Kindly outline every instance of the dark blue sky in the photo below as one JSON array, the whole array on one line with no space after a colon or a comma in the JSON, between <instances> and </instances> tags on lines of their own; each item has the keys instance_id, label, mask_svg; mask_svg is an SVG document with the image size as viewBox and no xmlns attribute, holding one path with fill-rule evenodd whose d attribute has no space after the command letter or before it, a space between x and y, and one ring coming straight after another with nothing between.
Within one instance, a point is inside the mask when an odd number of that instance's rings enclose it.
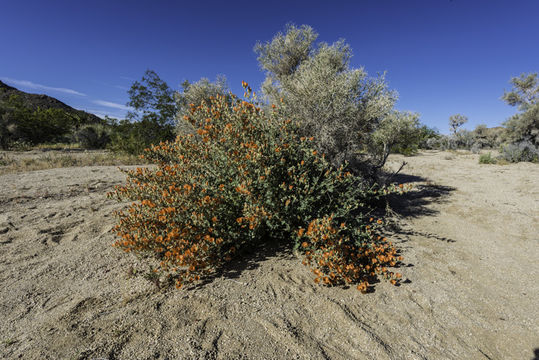
<instances>
[{"instance_id":1,"label":"dark blue sky","mask_svg":"<svg viewBox=\"0 0 539 360\"><path fill-rule=\"evenodd\" d=\"M353 50L352 67L364 66L371 76L386 70L389 86L400 93L397 109L419 112L423 123L447 133L448 116L459 112L469 117L468 130L481 123L496 127L516 111L499 99L511 78L522 72L539 72L539 0L426 0L284 1L268 2L246 1L128 1L23 0L0 2L0 80L25 91L51 95L74 107L100 114L123 117L128 99L126 91L134 80L140 79L147 68L153 69L174 89L184 80L196 81L203 76L214 80L217 74L225 74L233 91L240 94L242 79L257 89L264 78L252 49L257 41L268 41L289 22L310 25L319 33L319 40L331 43L343 37Z\"/></svg>"}]
</instances>

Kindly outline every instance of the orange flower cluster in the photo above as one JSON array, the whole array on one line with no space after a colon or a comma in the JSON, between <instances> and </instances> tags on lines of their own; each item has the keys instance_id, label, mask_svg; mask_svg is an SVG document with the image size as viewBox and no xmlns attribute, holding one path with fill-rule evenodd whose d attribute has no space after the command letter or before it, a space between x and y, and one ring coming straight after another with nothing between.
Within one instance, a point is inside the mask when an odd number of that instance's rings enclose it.
<instances>
[{"instance_id":1,"label":"orange flower cluster","mask_svg":"<svg viewBox=\"0 0 539 360\"><path fill-rule=\"evenodd\" d=\"M397 256L395 247L384 238L371 236L372 242L359 246L348 237L341 234L342 230L346 229L346 224L342 223L337 229L334 225L332 216L311 221L307 229L300 228L297 232L298 237L303 239L302 246L305 251L304 265L311 267L311 271L316 275L314 282L328 285L351 284L358 284L357 289L363 292L367 292L369 288L369 280L379 275L389 280L392 284L396 285L402 274L390 272L387 267L396 265L403 257Z\"/></svg>"},{"instance_id":2,"label":"orange flower cluster","mask_svg":"<svg viewBox=\"0 0 539 360\"><path fill-rule=\"evenodd\" d=\"M362 222L350 220L359 203L357 195L362 195L354 176L343 167L335 170L313 146L313 138L306 139L298 136L296 125L289 120L281 118L277 110L266 114L253 102L241 100L231 94L227 96L218 96L200 104L190 104L188 114L183 118L195 128L193 133L181 135L174 141L151 146L144 157L158 166L151 168L126 170L127 182L108 195L121 201L129 200L134 202L125 210L117 213L119 221L114 230L119 237L115 245L126 251L154 254L158 260L160 273L175 280L178 287L214 273L224 262L232 260L244 246L256 246L257 242L272 236L292 237L305 256L304 264L311 266L318 282L329 285L333 284L356 283L360 291L367 291L370 279L379 274L397 283L399 276L386 269L398 262L395 247L376 236L376 228L382 221L372 219L367 228ZM255 96L247 83L242 83L248 98ZM353 231L363 231L361 242ZM404 189L398 186L387 191L399 191ZM335 212L340 213L334 216L326 215Z\"/></svg>"},{"instance_id":3,"label":"orange flower cluster","mask_svg":"<svg viewBox=\"0 0 539 360\"><path fill-rule=\"evenodd\" d=\"M238 100L232 95L233 105L225 96L217 96L208 104L190 104L190 113L183 118L194 126L196 133L179 136L173 143L160 143L149 148L144 157L159 165L156 170L142 169L127 171L128 179L127 184L116 188L110 196L123 200L128 199L136 201L125 211L118 213L119 223L114 229L121 239L114 244L127 251L154 252L160 260L160 269L177 280L177 287L186 282L195 281L212 272L224 261L231 260L237 249L254 237L262 222L271 215L258 201L252 193L255 181L262 184L271 171L265 170L260 174L260 160L270 148L263 126L256 122L262 110L250 102ZM286 150L287 144L282 142L279 147ZM246 92L253 92L245 82ZM216 214L230 214L221 216Z\"/></svg>"}]
</instances>

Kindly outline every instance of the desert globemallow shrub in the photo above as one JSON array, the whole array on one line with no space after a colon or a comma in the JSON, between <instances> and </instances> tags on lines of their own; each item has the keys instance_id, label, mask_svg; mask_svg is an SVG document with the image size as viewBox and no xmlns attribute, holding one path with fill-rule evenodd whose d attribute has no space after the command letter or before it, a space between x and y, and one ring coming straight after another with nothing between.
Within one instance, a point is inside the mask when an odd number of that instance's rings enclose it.
<instances>
[{"instance_id":1,"label":"desert globemallow shrub","mask_svg":"<svg viewBox=\"0 0 539 360\"><path fill-rule=\"evenodd\" d=\"M154 254L161 262L156 272L175 280L178 287L214 273L226 262L240 255L242 249L259 246L261 242L288 241L298 251L315 275L315 281L327 284L356 284L359 290L366 291L370 280L382 275L396 285L400 276L387 269L400 261L395 247L378 233L382 221L372 216L370 203L390 192L402 192L404 187L395 185L386 188L366 187L360 179L348 172L345 164L336 169L313 146L314 138L300 137L296 124L282 115L275 104L266 112L260 108L248 85L244 83L247 98L217 96L208 103L192 104L184 119L195 129L195 133L178 136L175 141L152 146L143 156L158 166L126 171L127 183L108 195L113 198L133 201L127 209L118 213L118 223L114 230L119 237L115 245L127 251Z\"/></svg>"}]
</instances>

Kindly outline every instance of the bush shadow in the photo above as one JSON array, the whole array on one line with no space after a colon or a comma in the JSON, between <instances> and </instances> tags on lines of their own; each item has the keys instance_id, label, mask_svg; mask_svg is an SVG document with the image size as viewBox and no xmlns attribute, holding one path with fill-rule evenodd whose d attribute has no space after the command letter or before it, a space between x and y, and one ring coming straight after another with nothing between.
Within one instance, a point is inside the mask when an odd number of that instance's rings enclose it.
<instances>
[{"instance_id":1,"label":"bush shadow","mask_svg":"<svg viewBox=\"0 0 539 360\"><path fill-rule=\"evenodd\" d=\"M415 218L425 216L432 216L436 215L440 212L428 205L444 203L456 188L449 186L435 184L430 180L426 178L418 176L405 174L399 174L394 177L394 181L401 184L413 184L413 189L402 195L390 195L388 198L388 204L392 211L398 215L405 218Z\"/></svg>"},{"instance_id":2,"label":"bush shadow","mask_svg":"<svg viewBox=\"0 0 539 360\"><path fill-rule=\"evenodd\" d=\"M189 287L193 289L199 288L211 283L217 278L221 277L232 280L240 278L241 274L245 271L254 270L260 267L263 261L273 258L291 258L295 257L293 250L293 244L289 241L273 239L266 236L250 246L246 246L240 251L236 255L231 261L223 264L212 274L203 278L199 283Z\"/></svg>"},{"instance_id":3,"label":"bush shadow","mask_svg":"<svg viewBox=\"0 0 539 360\"><path fill-rule=\"evenodd\" d=\"M403 235L405 239L401 238L402 243L410 236L421 236L426 238L449 243L457 242L455 240L430 232L420 231L412 229L406 229L400 226L398 219L415 218L426 216L435 216L439 214L439 211L432 207L433 204L441 204L447 202L452 192L457 189L454 187L436 184L428 178L403 173L395 175L392 180L401 184L410 184L414 187L409 191L401 195L390 195L387 200L389 209L395 216L397 220L392 221L392 229L396 234Z\"/></svg>"}]
</instances>

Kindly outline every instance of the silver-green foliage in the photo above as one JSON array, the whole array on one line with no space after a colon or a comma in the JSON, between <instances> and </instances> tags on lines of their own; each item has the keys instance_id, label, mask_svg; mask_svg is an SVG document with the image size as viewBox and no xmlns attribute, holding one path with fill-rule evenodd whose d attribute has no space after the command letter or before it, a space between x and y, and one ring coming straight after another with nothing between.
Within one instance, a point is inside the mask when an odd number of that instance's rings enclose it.
<instances>
[{"instance_id":1,"label":"silver-green foliage","mask_svg":"<svg viewBox=\"0 0 539 360\"><path fill-rule=\"evenodd\" d=\"M491 153L490 152L486 154L481 154L479 158L479 163L482 164L496 164L497 162L496 158L492 157Z\"/></svg>"},{"instance_id":2,"label":"silver-green foliage","mask_svg":"<svg viewBox=\"0 0 539 360\"><path fill-rule=\"evenodd\" d=\"M321 43L316 47L314 43L318 35L311 27L304 25L300 27L288 25L284 34L280 32L269 42L256 44L255 48L261 68L266 71L266 78L262 86L262 91L270 103L278 104L286 116L299 122L304 136L315 136L318 148L323 151L334 165L338 165L346 160L354 163L360 153L384 142L382 133L376 139L372 138L373 133L384 123L384 119L390 117L392 123L396 119L407 119L407 115L397 116L393 109L398 94L388 88L383 74L373 79L369 77L363 68L350 68L351 49L342 39L333 44Z\"/></svg>"},{"instance_id":3,"label":"silver-green foliage","mask_svg":"<svg viewBox=\"0 0 539 360\"><path fill-rule=\"evenodd\" d=\"M514 143L506 144L502 146L501 151L500 157L510 162L539 162L539 148L538 148L528 140L525 140Z\"/></svg>"},{"instance_id":4,"label":"silver-green foliage","mask_svg":"<svg viewBox=\"0 0 539 360\"><path fill-rule=\"evenodd\" d=\"M537 73L521 74L520 77L515 77L510 80L514 88L509 92L505 92L502 98L505 102L512 106L516 106L520 112L516 114L504 123L506 129L505 138L508 143L515 143L525 141L531 142L535 147L539 147L539 82Z\"/></svg>"},{"instance_id":5,"label":"silver-green foliage","mask_svg":"<svg viewBox=\"0 0 539 360\"><path fill-rule=\"evenodd\" d=\"M493 149L498 147L501 143L501 133L503 132L503 128L501 127L487 128L487 126L483 124L479 124L473 131L474 136L475 140L474 143L477 147L482 148L489 148Z\"/></svg>"},{"instance_id":6,"label":"silver-green foliage","mask_svg":"<svg viewBox=\"0 0 539 360\"><path fill-rule=\"evenodd\" d=\"M380 121L378 128L372 134L369 142L371 153L376 155L384 163L390 152L398 145L400 145L398 150L406 155L410 155L417 151L420 139L419 140L420 131L419 114L415 113L407 112L392 111Z\"/></svg>"},{"instance_id":7,"label":"silver-green foliage","mask_svg":"<svg viewBox=\"0 0 539 360\"><path fill-rule=\"evenodd\" d=\"M230 92L226 77L222 76L217 76L215 83L206 78L202 78L198 81L192 84L186 81L182 84L182 91L174 93L177 106L176 118L178 134L192 131L191 125L182 118L187 115L191 103L198 106L202 103L210 104L212 97L217 97L218 95L228 97Z\"/></svg>"}]
</instances>

